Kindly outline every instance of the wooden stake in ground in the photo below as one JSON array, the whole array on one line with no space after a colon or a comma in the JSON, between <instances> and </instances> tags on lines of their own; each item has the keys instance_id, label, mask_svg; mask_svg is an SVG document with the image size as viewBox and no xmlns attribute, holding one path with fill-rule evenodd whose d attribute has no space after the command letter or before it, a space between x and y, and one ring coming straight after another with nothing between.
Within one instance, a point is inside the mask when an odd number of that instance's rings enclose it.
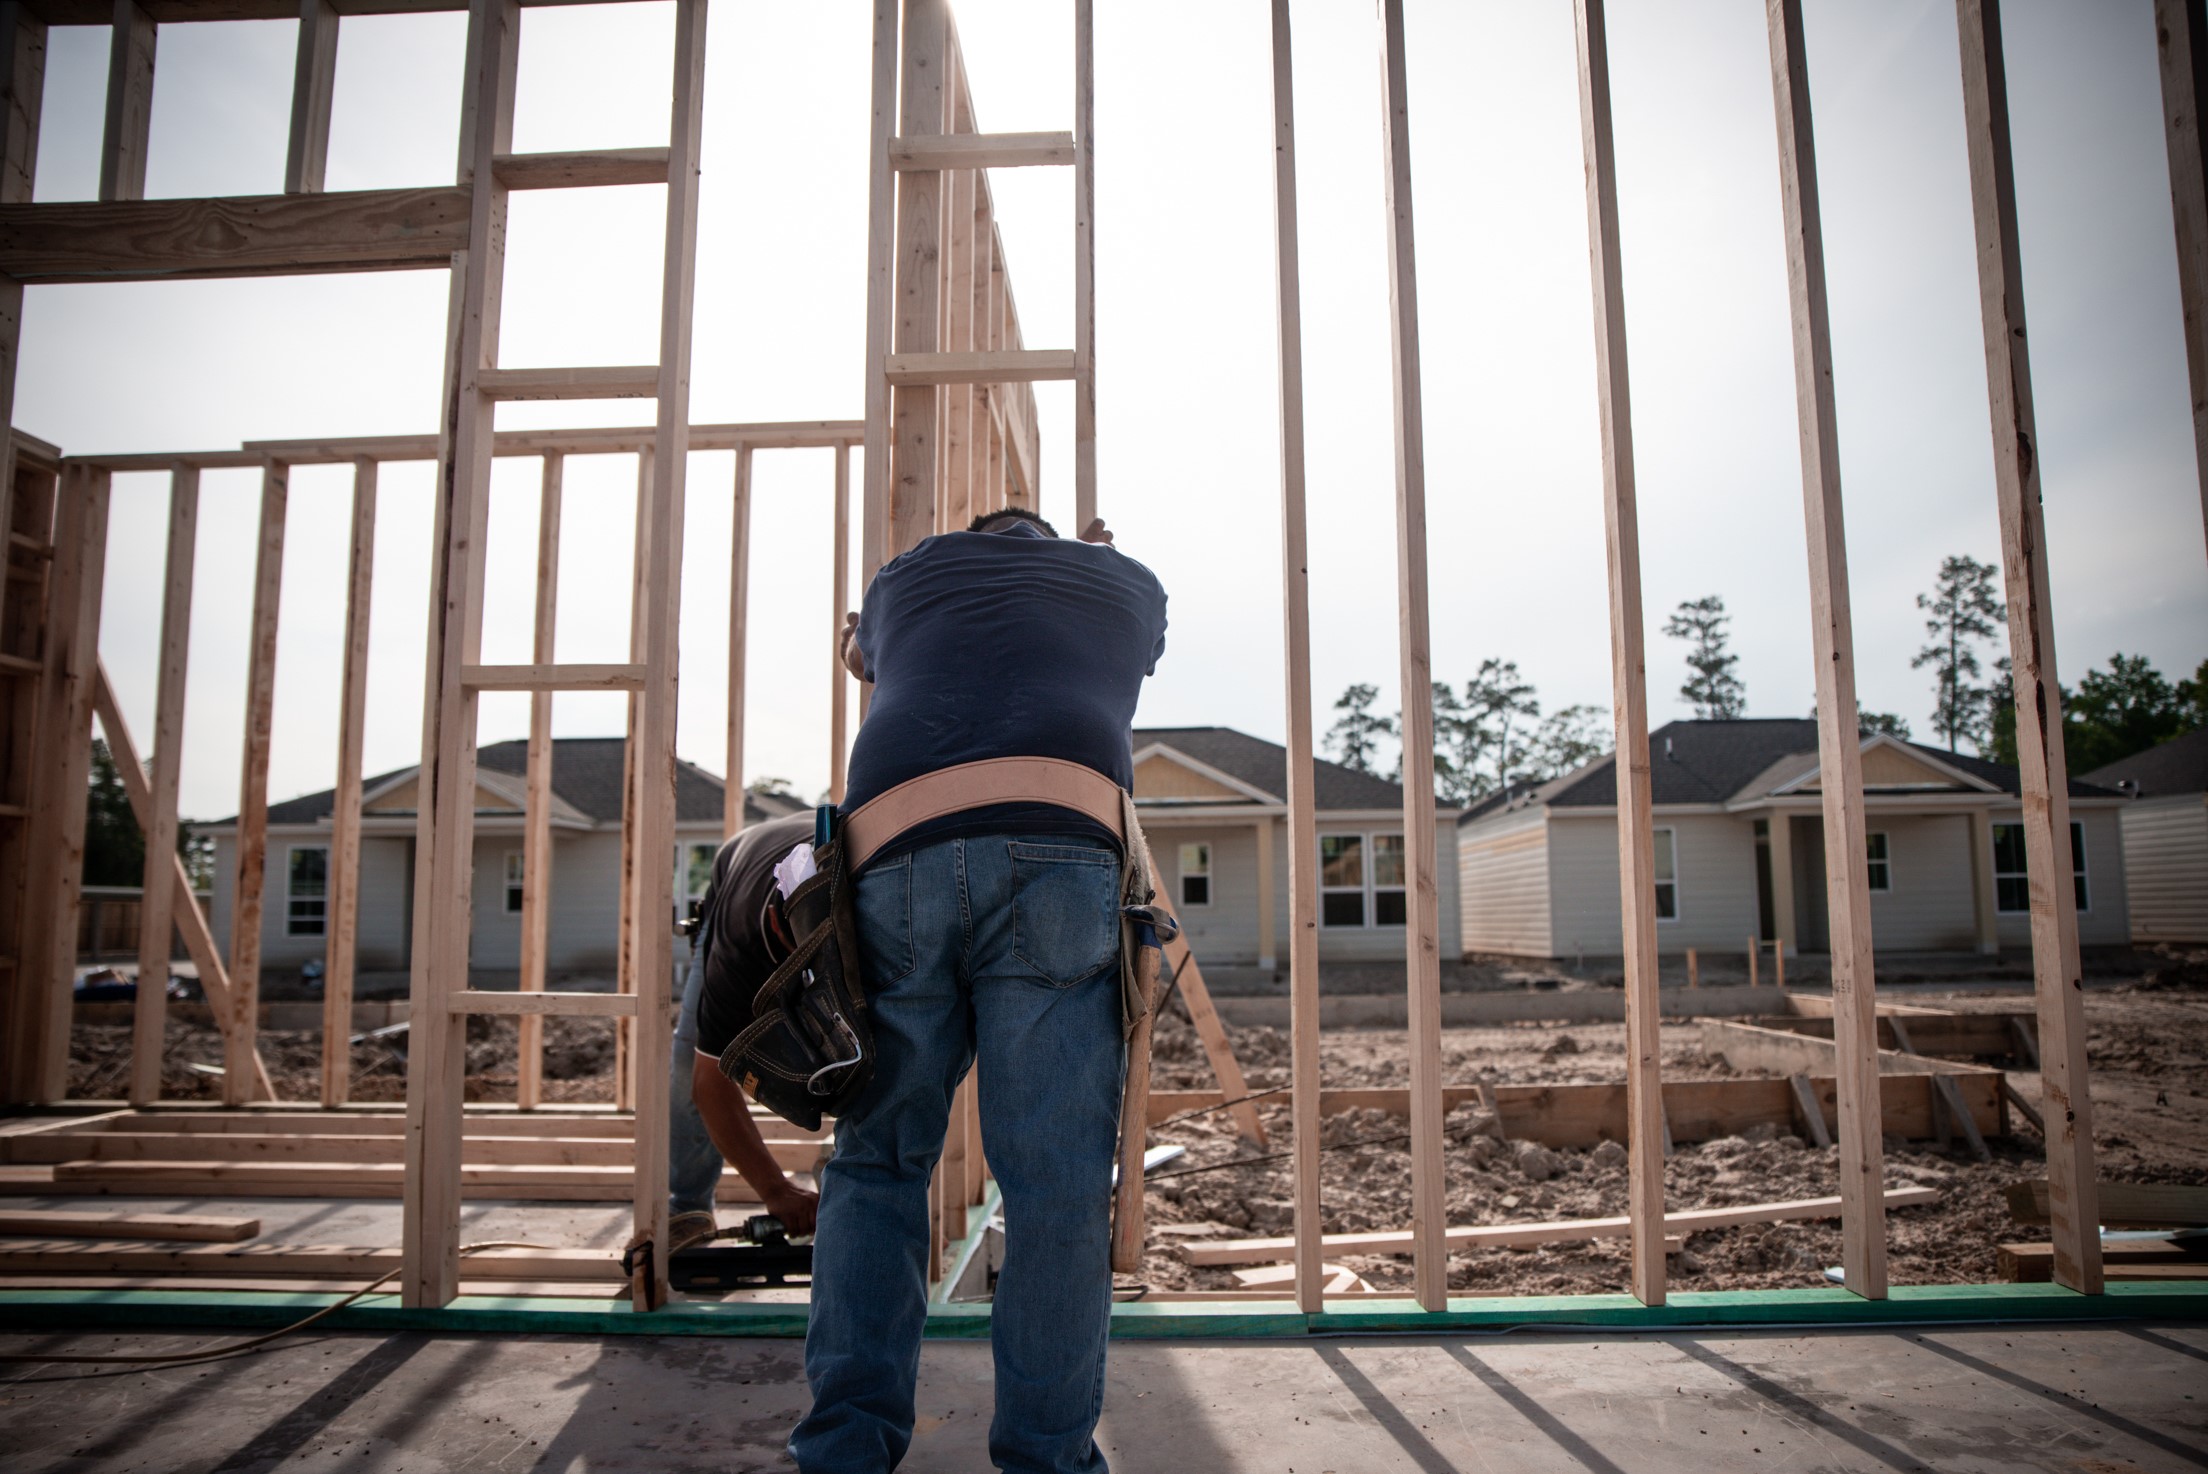
<instances>
[{"instance_id":1,"label":"wooden stake in ground","mask_svg":"<svg viewBox=\"0 0 2208 1474\"><path fill-rule=\"evenodd\" d=\"M1604 0L1578 0L1576 9L1580 95L1602 440L1615 725L1619 863L1624 944L1629 1140L1629 1217L1632 1223L1634 1295L1646 1305L1661 1305L1665 1298L1663 1159L1668 1154L1668 1133L1663 1130L1650 753L1647 720L1645 653L1625 313L1622 289Z\"/></svg>"},{"instance_id":2,"label":"wooden stake in ground","mask_svg":"<svg viewBox=\"0 0 2208 1474\"><path fill-rule=\"evenodd\" d=\"M2092 1133L2063 733L2016 215L2005 72L1997 0L1957 0L1965 112L2012 664L2047 1138L2056 1283L2097 1295L2102 1285Z\"/></svg>"}]
</instances>

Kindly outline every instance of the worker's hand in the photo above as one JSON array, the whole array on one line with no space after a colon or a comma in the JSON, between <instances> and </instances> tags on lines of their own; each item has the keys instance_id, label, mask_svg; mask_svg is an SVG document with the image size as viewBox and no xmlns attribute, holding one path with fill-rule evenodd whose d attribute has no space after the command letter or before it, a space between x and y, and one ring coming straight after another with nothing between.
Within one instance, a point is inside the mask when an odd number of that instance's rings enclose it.
<instances>
[{"instance_id":1,"label":"worker's hand","mask_svg":"<svg viewBox=\"0 0 2208 1474\"><path fill-rule=\"evenodd\" d=\"M1093 518L1088 526L1081 531L1078 539L1084 542L1109 546L1113 544L1113 536L1102 518Z\"/></svg>"},{"instance_id":2,"label":"worker's hand","mask_svg":"<svg viewBox=\"0 0 2208 1474\"><path fill-rule=\"evenodd\" d=\"M818 1203L817 1192L800 1187L785 1180L781 1187L763 1194L765 1208L783 1224L787 1234L793 1238L814 1233Z\"/></svg>"},{"instance_id":3,"label":"worker's hand","mask_svg":"<svg viewBox=\"0 0 2208 1474\"><path fill-rule=\"evenodd\" d=\"M851 675L862 681L867 679L863 654L855 643L860 617L856 612L846 612L844 625L838 636L838 650L840 659Z\"/></svg>"}]
</instances>

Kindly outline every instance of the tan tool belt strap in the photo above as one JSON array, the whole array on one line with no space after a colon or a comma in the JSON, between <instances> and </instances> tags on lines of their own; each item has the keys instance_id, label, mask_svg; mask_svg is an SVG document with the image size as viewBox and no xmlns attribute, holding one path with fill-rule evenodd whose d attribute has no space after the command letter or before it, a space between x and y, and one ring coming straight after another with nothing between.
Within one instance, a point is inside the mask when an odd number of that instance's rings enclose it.
<instances>
[{"instance_id":1,"label":"tan tool belt strap","mask_svg":"<svg viewBox=\"0 0 2208 1474\"><path fill-rule=\"evenodd\" d=\"M1083 764L1041 757L1012 757L977 761L931 772L887 790L846 817L843 831L847 868L854 874L882 847L917 826L948 815L972 809L1014 803L1039 803L1077 811L1098 823L1124 843L1123 792L1113 780Z\"/></svg>"}]
</instances>

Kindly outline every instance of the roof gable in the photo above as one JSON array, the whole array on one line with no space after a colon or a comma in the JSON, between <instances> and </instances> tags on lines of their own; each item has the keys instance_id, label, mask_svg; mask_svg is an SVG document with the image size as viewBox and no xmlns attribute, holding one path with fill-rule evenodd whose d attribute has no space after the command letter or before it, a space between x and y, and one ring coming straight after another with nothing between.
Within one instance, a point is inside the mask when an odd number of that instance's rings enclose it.
<instances>
[{"instance_id":1,"label":"roof gable","mask_svg":"<svg viewBox=\"0 0 2208 1474\"><path fill-rule=\"evenodd\" d=\"M1138 803L1280 803L1280 796L1201 762L1163 743L1154 743L1134 754L1134 797Z\"/></svg>"},{"instance_id":2,"label":"roof gable","mask_svg":"<svg viewBox=\"0 0 2208 1474\"><path fill-rule=\"evenodd\" d=\"M1875 734L1861 740L1861 782L1866 793L1947 792L1998 793L2003 790L1998 783L1946 763L1927 751L1885 734ZM1822 792L1822 763L1814 760L1808 772L1762 792L1774 795ZM1762 796L1752 792L1742 797Z\"/></svg>"}]
</instances>

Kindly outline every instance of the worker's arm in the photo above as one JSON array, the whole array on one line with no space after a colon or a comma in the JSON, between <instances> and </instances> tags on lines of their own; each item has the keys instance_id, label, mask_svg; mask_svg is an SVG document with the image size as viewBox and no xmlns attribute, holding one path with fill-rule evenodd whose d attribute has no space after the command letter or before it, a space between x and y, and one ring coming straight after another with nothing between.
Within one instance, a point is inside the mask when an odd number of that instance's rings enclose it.
<instances>
[{"instance_id":1,"label":"worker's arm","mask_svg":"<svg viewBox=\"0 0 2208 1474\"><path fill-rule=\"evenodd\" d=\"M790 1182L761 1137L742 1090L721 1072L716 1062L700 1052L693 1057L692 1098L715 1146L758 1194L766 1209L782 1222L791 1236L812 1233L819 1195Z\"/></svg>"}]
</instances>

